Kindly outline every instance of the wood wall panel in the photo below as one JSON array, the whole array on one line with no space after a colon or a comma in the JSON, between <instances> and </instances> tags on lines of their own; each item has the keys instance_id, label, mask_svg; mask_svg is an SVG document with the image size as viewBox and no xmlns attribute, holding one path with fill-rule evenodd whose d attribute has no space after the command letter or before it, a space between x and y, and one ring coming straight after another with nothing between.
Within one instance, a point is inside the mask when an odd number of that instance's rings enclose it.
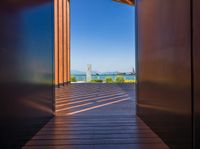
<instances>
[{"instance_id":1,"label":"wood wall panel","mask_svg":"<svg viewBox=\"0 0 200 149\"><path fill-rule=\"evenodd\" d=\"M54 38L53 30L54 26L53 13L53 0L36 0L32 1L16 0L1 0L0 3L0 74L0 110L1 108L0 117L0 128L1 132L0 139L0 148L5 149L17 149L22 147L24 143L35 135L37 131L41 129L53 116L53 102L54 98L53 75L53 64L54 46L53 42Z\"/></svg>"},{"instance_id":2,"label":"wood wall panel","mask_svg":"<svg viewBox=\"0 0 200 149\"><path fill-rule=\"evenodd\" d=\"M138 44L138 92L137 90L138 97L137 110L138 114L172 149L190 149L192 146L192 109L191 76L191 9L190 0L137 0L137 8Z\"/></svg>"},{"instance_id":3,"label":"wood wall panel","mask_svg":"<svg viewBox=\"0 0 200 149\"><path fill-rule=\"evenodd\" d=\"M200 1L198 0L193 0L193 59L194 69L193 73L194 79L193 77L194 89L194 123L195 129L194 127L195 143L195 149L200 149L200 141L199 143L200 137Z\"/></svg>"}]
</instances>

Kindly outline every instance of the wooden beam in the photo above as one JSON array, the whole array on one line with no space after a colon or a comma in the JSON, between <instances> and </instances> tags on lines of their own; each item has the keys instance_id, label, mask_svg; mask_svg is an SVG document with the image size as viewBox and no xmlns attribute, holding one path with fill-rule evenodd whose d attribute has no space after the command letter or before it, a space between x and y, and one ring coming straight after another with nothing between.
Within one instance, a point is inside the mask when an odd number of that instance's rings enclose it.
<instances>
[{"instance_id":1,"label":"wooden beam","mask_svg":"<svg viewBox=\"0 0 200 149\"><path fill-rule=\"evenodd\" d=\"M134 5L135 4L135 0L113 0L113 1L122 3L130 5Z\"/></svg>"}]
</instances>

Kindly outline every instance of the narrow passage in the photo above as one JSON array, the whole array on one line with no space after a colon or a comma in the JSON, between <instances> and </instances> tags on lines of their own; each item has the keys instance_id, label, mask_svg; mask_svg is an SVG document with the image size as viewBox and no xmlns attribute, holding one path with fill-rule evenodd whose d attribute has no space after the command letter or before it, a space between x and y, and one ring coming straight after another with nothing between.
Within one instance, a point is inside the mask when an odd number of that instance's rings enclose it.
<instances>
[{"instance_id":1,"label":"narrow passage","mask_svg":"<svg viewBox=\"0 0 200 149\"><path fill-rule=\"evenodd\" d=\"M169 149L162 141L140 118L136 116L135 84L129 84L92 84L86 83L84 84L73 84L60 88L56 88L56 116L45 125L25 146L24 148L33 148L38 149L42 148L55 149L59 148L72 149L152 149Z\"/></svg>"}]
</instances>

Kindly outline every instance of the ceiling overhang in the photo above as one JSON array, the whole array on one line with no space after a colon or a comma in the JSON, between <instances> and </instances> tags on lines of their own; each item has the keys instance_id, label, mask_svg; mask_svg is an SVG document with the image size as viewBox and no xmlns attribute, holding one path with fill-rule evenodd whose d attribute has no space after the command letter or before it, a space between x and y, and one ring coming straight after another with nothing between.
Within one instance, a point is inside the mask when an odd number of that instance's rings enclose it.
<instances>
[{"instance_id":1,"label":"ceiling overhang","mask_svg":"<svg viewBox=\"0 0 200 149\"><path fill-rule=\"evenodd\" d=\"M27 7L32 7L41 5L49 3L52 3L52 0L1 0L1 2L0 9L4 9L4 10L9 8L12 9L10 8L17 10L23 9Z\"/></svg>"},{"instance_id":2,"label":"ceiling overhang","mask_svg":"<svg viewBox=\"0 0 200 149\"><path fill-rule=\"evenodd\" d=\"M135 0L113 0L113 1L122 3L130 5L134 5L135 4Z\"/></svg>"}]
</instances>

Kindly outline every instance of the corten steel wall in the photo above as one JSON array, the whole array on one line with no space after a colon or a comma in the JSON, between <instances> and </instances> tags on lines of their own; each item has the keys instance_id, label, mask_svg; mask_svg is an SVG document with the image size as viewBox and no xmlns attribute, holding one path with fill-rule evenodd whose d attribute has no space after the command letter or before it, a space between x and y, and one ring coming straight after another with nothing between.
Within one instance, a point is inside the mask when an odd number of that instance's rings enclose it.
<instances>
[{"instance_id":1,"label":"corten steel wall","mask_svg":"<svg viewBox=\"0 0 200 149\"><path fill-rule=\"evenodd\" d=\"M52 109L53 107L53 52L53 0L37 0L31 1L15 0L17 1L9 0L1 0L0 3L0 112L0 120L1 118L0 127L1 132L0 139L0 148L19 148L41 128L53 115Z\"/></svg>"},{"instance_id":2,"label":"corten steel wall","mask_svg":"<svg viewBox=\"0 0 200 149\"><path fill-rule=\"evenodd\" d=\"M198 149L200 148L200 141L199 143L200 137L200 1L198 0L193 0L193 57L194 67L193 71L194 79L193 77L194 87L194 115L195 121L194 121L195 126L194 130L195 138L195 144L196 144L195 148Z\"/></svg>"},{"instance_id":3,"label":"corten steel wall","mask_svg":"<svg viewBox=\"0 0 200 149\"><path fill-rule=\"evenodd\" d=\"M138 47L138 92L137 90L138 98L137 111L139 116L169 145L173 149L190 149L192 146L192 123L191 119L192 114L191 83L191 25L190 0L137 0L137 5Z\"/></svg>"}]
</instances>

